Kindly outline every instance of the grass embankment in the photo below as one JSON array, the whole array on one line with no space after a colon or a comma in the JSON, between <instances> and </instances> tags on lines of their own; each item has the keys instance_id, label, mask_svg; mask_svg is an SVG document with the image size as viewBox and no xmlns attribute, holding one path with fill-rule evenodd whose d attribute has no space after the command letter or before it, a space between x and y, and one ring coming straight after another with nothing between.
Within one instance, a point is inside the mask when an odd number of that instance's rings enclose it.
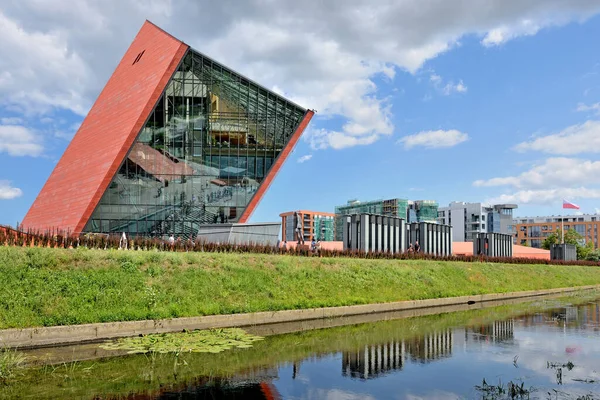
<instances>
[{"instance_id":1,"label":"grass embankment","mask_svg":"<svg viewBox=\"0 0 600 400\"><path fill-rule=\"evenodd\" d=\"M330 258L306 258L275 255L205 253L174 253L131 251L117 251L0 247L0 280L4 288L0 292L0 328L26 327L151 319L348 305L517 291L600 284L600 267L574 266L468 263L415 260L377 260Z\"/></svg>"}]
</instances>

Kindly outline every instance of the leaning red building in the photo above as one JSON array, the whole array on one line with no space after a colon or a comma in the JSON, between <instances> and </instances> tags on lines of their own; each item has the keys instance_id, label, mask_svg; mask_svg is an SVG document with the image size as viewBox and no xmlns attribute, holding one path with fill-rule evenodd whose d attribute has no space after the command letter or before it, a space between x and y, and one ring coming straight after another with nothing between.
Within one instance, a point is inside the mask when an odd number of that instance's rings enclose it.
<instances>
[{"instance_id":1,"label":"leaning red building","mask_svg":"<svg viewBox=\"0 0 600 400\"><path fill-rule=\"evenodd\" d=\"M203 224L246 223L313 116L313 111L305 109L196 51L151 23L146 21L94 104L22 222L21 228L44 231L51 229L74 233L97 232L103 233L126 232L136 235L158 235L171 234L188 237L195 234Z\"/></svg>"}]
</instances>

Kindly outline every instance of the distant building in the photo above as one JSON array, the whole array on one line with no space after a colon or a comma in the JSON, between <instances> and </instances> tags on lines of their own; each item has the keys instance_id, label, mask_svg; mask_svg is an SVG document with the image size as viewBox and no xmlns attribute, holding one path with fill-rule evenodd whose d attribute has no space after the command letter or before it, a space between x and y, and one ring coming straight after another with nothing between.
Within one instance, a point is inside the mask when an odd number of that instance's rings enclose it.
<instances>
[{"instance_id":1,"label":"distant building","mask_svg":"<svg viewBox=\"0 0 600 400\"><path fill-rule=\"evenodd\" d=\"M323 241L334 241L334 218L335 214L323 212L318 212L302 210L286 212L281 214L282 222L282 240L293 241L298 241L298 232L305 242L310 242L313 238Z\"/></svg>"},{"instance_id":2,"label":"distant building","mask_svg":"<svg viewBox=\"0 0 600 400\"><path fill-rule=\"evenodd\" d=\"M396 199L366 201L350 200L344 205L335 207L335 215L336 219L335 230L335 240L342 241L343 237L341 217L347 215L367 213L404 218L408 223L419 222L437 222L438 210L438 203L431 200L416 200L414 201L405 199L395 198Z\"/></svg>"},{"instance_id":3,"label":"distant building","mask_svg":"<svg viewBox=\"0 0 600 400\"><path fill-rule=\"evenodd\" d=\"M501 233L514 235L516 231L514 226L512 213L518 206L514 204L485 205L481 203L451 202L448 207L440 207L438 210L438 222L444 224L453 226L453 236L455 241L472 241L476 238L478 233Z\"/></svg>"},{"instance_id":4,"label":"distant building","mask_svg":"<svg viewBox=\"0 0 600 400\"><path fill-rule=\"evenodd\" d=\"M598 232L600 224L600 214L585 214L583 215L552 216L522 217L514 218L513 223L516 227L517 237L517 243L537 248L541 248L543 241L551 234L561 229L561 222L564 226L564 230L567 231L573 229L583 237L581 245L590 241L594 243L595 248L599 248L598 236Z\"/></svg>"}]
</instances>

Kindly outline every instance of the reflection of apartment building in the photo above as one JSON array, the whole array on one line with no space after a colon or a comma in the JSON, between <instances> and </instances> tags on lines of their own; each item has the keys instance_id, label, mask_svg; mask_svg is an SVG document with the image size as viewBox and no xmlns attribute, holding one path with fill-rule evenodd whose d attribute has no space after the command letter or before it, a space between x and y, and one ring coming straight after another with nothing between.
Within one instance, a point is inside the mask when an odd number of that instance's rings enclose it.
<instances>
[{"instance_id":1,"label":"reflection of apartment building","mask_svg":"<svg viewBox=\"0 0 600 400\"><path fill-rule=\"evenodd\" d=\"M453 237L455 241L472 241L476 238L478 233L496 233L509 234L513 235L515 231L513 221L513 210L517 208L517 205L511 204L485 205L481 203L451 202L448 207L440 207L438 210L438 222L442 224L451 225L453 228Z\"/></svg>"},{"instance_id":2,"label":"reflection of apartment building","mask_svg":"<svg viewBox=\"0 0 600 400\"><path fill-rule=\"evenodd\" d=\"M395 198L397 199L366 201L350 200L344 205L335 207L335 216L336 220L335 229L335 240L339 241L343 240L342 224L341 220L343 216L363 213L380 215L397 217L405 219L408 223L417 222L437 222L438 208L438 202L431 200L410 200Z\"/></svg>"},{"instance_id":3,"label":"reflection of apartment building","mask_svg":"<svg viewBox=\"0 0 600 400\"><path fill-rule=\"evenodd\" d=\"M394 370L401 370L405 361L405 350L403 341L394 341L385 344L366 346L362 349L352 352L344 352L342 356L342 375L354 378L365 379L372 379Z\"/></svg>"},{"instance_id":4,"label":"reflection of apartment building","mask_svg":"<svg viewBox=\"0 0 600 400\"><path fill-rule=\"evenodd\" d=\"M453 333L450 329L445 331L430 333L415 339L394 341L383 344L370 345L353 352L344 352L342 356L342 375L354 378L365 379L376 378L393 371L401 370L405 364L407 357L416 362L425 363L451 356L453 341Z\"/></svg>"},{"instance_id":5,"label":"reflection of apartment building","mask_svg":"<svg viewBox=\"0 0 600 400\"><path fill-rule=\"evenodd\" d=\"M540 248L544 240L551 234L561 230L561 223L566 231L573 229L583 237L582 244L592 241L597 249L599 245L598 240L598 231L600 224L600 214L585 214L583 215L555 216L521 217L515 218L514 222L517 232L517 243L533 247Z\"/></svg>"},{"instance_id":6,"label":"reflection of apartment building","mask_svg":"<svg viewBox=\"0 0 600 400\"><path fill-rule=\"evenodd\" d=\"M465 341L473 343L481 342L488 343L499 343L512 340L514 337L514 324L513 320L507 320L505 321L494 321L493 323L476 327L472 327L465 330Z\"/></svg>"},{"instance_id":7,"label":"reflection of apartment building","mask_svg":"<svg viewBox=\"0 0 600 400\"><path fill-rule=\"evenodd\" d=\"M426 363L451 356L454 339L454 335L452 330L448 329L443 331L431 333L417 339L406 341L405 344L406 351L410 354L412 360L422 363Z\"/></svg>"},{"instance_id":8,"label":"reflection of apartment building","mask_svg":"<svg viewBox=\"0 0 600 400\"><path fill-rule=\"evenodd\" d=\"M297 234L307 242L316 239L323 241L334 241L334 214L331 213L300 210L298 211L293 211L280 214L282 221L282 240L293 241L299 240Z\"/></svg>"}]
</instances>

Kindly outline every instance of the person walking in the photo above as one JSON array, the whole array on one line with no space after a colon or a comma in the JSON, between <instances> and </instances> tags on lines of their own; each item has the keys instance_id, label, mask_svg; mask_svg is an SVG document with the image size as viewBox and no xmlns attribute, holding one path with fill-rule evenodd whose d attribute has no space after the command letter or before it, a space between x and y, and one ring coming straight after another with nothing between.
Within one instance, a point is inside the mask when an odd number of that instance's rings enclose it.
<instances>
[{"instance_id":1,"label":"person walking","mask_svg":"<svg viewBox=\"0 0 600 400\"><path fill-rule=\"evenodd\" d=\"M415 244L414 249L415 253L420 253L420 249L421 249L418 241L415 241Z\"/></svg>"}]
</instances>

